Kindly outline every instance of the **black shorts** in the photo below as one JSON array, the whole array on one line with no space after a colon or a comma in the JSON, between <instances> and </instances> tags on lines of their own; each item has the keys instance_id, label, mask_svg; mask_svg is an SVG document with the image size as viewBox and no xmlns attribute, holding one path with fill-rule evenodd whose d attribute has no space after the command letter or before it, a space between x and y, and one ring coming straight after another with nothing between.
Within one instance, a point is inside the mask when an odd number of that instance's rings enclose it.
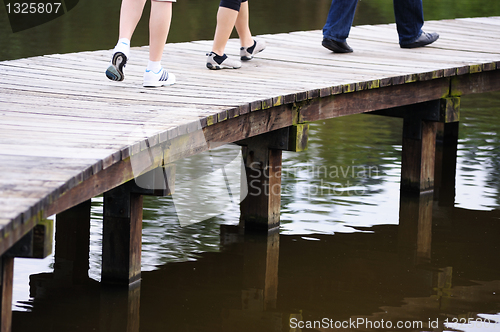
<instances>
[{"instance_id":1,"label":"black shorts","mask_svg":"<svg viewBox=\"0 0 500 332\"><path fill-rule=\"evenodd\" d=\"M238 11L240 10L240 7L242 2L246 2L248 0L221 0L220 5L218 6L232 9Z\"/></svg>"}]
</instances>

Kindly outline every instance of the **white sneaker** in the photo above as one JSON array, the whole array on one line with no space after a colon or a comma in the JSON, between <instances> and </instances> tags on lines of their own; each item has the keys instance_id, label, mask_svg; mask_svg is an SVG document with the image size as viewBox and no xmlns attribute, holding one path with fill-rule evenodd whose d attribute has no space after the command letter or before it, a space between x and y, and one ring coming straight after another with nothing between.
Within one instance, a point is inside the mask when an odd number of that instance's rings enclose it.
<instances>
[{"instance_id":1,"label":"white sneaker","mask_svg":"<svg viewBox=\"0 0 500 332\"><path fill-rule=\"evenodd\" d=\"M238 60L229 59L225 53L222 57L213 52L210 52L207 56L207 62L206 64L207 68L214 70L223 69L237 69L241 67L241 62Z\"/></svg>"},{"instance_id":2,"label":"white sneaker","mask_svg":"<svg viewBox=\"0 0 500 332\"><path fill-rule=\"evenodd\" d=\"M240 52L241 60L245 60L246 61L250 60L258 53L262 51L266 48L266 44L265 41L255 40L254 41L254 45L251 47L242 47L240 48ZM250 53L249 50L253 47L252 51Z\"/></svg>"},{"instance_id":3,"label":"white sneaker","mask_svg":"<svg viewBox=\"0 0 500 332\"><path fill-rule=\"evenodd\" d=\"M156 73L150 70L145 70L143 83L143 87L155 87L166 86L175 84L176 80L175 75L162 68Z\"/></svg>"}]
</instances>

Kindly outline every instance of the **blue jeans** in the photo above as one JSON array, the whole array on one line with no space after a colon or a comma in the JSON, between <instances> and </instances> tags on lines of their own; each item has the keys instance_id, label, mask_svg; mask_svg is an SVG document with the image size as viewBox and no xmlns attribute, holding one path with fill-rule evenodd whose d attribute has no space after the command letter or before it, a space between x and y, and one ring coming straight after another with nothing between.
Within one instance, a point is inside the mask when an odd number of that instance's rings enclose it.
<instances>
[{"instance_id":1,"label":"blue jeans","mask_svg":"<svg viewBox=\"0 0 500 332\"><path fill-rule=\"evenodd\" d=\"M393 0L394 10L400 45L409 44L419 38L422 33L421 29L424 23L423 7L422 0ZM326 23L323 29L323 36L330 39L340 42L345 42L349 34L353 21L358 0L332 0Z\"/></svg>"}]
</instances>

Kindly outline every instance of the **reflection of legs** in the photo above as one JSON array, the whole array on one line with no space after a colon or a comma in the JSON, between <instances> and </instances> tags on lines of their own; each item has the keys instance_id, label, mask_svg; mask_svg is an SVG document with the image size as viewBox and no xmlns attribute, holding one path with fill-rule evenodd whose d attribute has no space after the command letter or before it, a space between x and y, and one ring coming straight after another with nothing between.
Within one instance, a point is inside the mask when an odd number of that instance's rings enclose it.
<instances>
[{"instance_id":1,"label":"reflection of legs","mask_svg":"<svg viewBox=\"0 0 500 332\"><path fill-rule=\"evenodd\" d=\"M164 1L152 1L151 5L150 26L149 24L150 32L150 53L149 57L151 61L160 61L162 57L163 52L169 31L171 21L172 13L172 2Z\"/></svg>"}]
</instances>

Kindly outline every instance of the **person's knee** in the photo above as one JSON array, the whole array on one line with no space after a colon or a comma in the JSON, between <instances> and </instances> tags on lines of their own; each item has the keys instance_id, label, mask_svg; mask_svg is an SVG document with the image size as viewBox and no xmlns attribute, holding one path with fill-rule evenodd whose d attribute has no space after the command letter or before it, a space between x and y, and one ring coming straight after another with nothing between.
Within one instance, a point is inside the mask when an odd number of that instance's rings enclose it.
<instances>
[{"instance_id":1,"label":"person's knee","mask_svg":"<svg viewBox=\"0 0 500 332\"><path fill-rule=\"evenodd\" d=\"M240 10L241 2L242 4L243 0L221 0L220 5L218 6L223 7L238 11Z\"/></svg>"}]
</instances>

